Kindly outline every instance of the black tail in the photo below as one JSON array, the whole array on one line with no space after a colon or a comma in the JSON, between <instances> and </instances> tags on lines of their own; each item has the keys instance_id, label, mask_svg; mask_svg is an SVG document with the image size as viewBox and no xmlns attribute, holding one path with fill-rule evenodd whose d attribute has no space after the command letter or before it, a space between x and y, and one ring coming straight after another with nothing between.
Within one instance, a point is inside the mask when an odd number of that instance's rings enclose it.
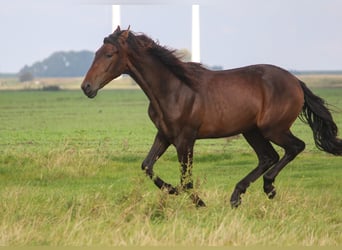
<instances>
[{"instance_id":1,"label":"black tail","mask_svg":"<svg viewBox=\"0 0 342 250\"><path fill-rule=\"evenodd\" d=\"M335 155L342 155L342 140L337 138L338 130L337 126L333 120L332 116L329 110L325 105L325 101L321 98L313 94L309 88L304 83L300 81L301 86L304 92L304 104L300 118L303 121L308 123L311 128L313 132L314 140L316 145L319 149Z\"/></svg>"}]
</instances>

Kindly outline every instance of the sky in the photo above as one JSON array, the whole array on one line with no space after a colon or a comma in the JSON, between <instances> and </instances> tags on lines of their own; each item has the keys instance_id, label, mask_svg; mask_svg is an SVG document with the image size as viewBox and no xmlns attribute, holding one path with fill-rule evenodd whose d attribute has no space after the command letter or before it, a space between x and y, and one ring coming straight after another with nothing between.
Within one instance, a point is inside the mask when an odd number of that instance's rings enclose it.
<instances>
[{"instance_id":1,"label":"sky","mask_svg":"<svg viewBox=\"0 0 342 250\"><path fill-rule=\"evenodd\" d=\"M25 65L31 65L35 62L43 60L56 51L74 51L85 50L96 51L102 44L103 38L112 32L113 28L111 24L111 4L121 4L121 27L126 28L130 25L132 31L144 33L161 44L173 49L186 49L191 50L191 3L200 3L201 43L201 62L206 65L213 66L221 66L228 69L252 64L265 63L274 64L290 70L342 70L342 0L336 0L183 0L140 0L60 0L56 1L42 0L0 0L0 29L1 33L0 52L0 73L16 73Z\"/></svg>"}]
</instances>

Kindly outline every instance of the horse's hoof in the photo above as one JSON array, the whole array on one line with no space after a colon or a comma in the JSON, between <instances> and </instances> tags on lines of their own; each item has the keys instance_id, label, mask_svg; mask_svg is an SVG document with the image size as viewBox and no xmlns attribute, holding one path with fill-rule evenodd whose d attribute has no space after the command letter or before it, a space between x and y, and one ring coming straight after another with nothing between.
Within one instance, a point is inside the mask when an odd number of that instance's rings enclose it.
<instances>
[{"instance_id":1,"label":"horse's hoof","mask_svg":"<svg viewBox=\"0 0 342 250\"><path fill-rule=\"evenodd\" d=\"M206 205L203 201L203 200L198 197L199 196L195 194L191 194L190 197L195 205L197 206L195 207L206 207Z\"/></svg>"},{"instance_id":2,"label":"horse's hoof","mask_svg":"<svg viewBox=\"0 0 342 250\"><path fill-rule=\"evenodd\" d=\"M232 209L237 208L240 204L241 206L241 198L237 199L239 200L231 200L230 202Z\"/></svg>"},{"instance_id":3,"label":"horse's hoof","mask_svg":"<svg viewBox=\"0 0 342 250\"><path fill-rule=\"evenodd\" d=\"M232 208L237 208L241 203L241 192L237 189L235 189L232 194L231 196L230 203Z\"/></svg>"},{"instance_id":4,"label":"horse's hoof","mask_svg":"<svg viewBox=\"0 0 342 250\"><path fill-rule=\"evenodd\" d=\"M267 195L269 199L273 199L276 195L276 192L275 187L272 191L267 193Z\"/></svg>"},{"instance_id":5,"label":"horse's hoof","mask_svg":"<svg viewBox=\"0 0 342 250\"><path fill-rule=\"evenodd\" d=\"M179 193L178 189L174 187L171 184L165 183L164 184L161 188L161 190L166 192L171 195L178 195Z\"/></svg>"},{"instance_id":6,"label":"horse's hoof","mask_svg":"<svg viewBox=\"0 0 342 250\"><path fill-rule=\"evenodd\" d=\"M167 189L169 194L174 195L178 195L179 193L177 188L170 186L171 187L167 187L169 188Z\"/></svg>"},{"instance_id":7,"label":"horse's hoof","mask_svg":"<svg viewBox=\"0 0 342 250\"><path fill-rule=\"evenodd\" d=\"M274 198L276 194L276 190L274 186L272 184L274 181L274 179L270 180L265 177L264 178L264 186L263 188L265 193L269 199L273 199Z\"/></svg>"},{"instance_id":8,"label":"horse's hoof","mask_svg":"<svg viewBox=\"0 0 342 250\"><path fill-rule=\"evenodd\" d=\"M200 199L195 202L197 208L198 207L206 207L206 204Z\"/></svg>"}]
</instances>

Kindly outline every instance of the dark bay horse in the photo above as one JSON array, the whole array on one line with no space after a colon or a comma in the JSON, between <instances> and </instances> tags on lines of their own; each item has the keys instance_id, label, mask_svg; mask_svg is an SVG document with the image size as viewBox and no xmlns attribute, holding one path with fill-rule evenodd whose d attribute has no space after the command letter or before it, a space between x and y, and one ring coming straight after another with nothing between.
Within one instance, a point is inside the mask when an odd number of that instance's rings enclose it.
<instances>
[{"instance_id":1,"label":"dark bay horse","mask_svg":"<svg viewBox=\"0 0 342 250\"><path fill-rule=\"evenodd\" d=\"M290 128L298 116L311 127L316 145L319 149L335 155L342 155L342 140L337 138L338 130L330 112L325 106L324 100L312 93L303 82L287 71L273 65L255 65L223 71L211 71L196 63L182 62L174 55L173 51L161 46L145 35L134 33L128 30L121 30L119 26L112 34L105 38L103 44L96 53L94 60L81 86L85 94L90 98L94 98L99 90L112 80L124 73L132 77L146 94L150 102L148 113L158 131L150 151L142 164L142 168L158 187L173 195L183 190L191 190L193 186L192 172L193 156L193 149L196 139L228 137L241 133L254 150L259 160L257 167L237 183L230 200L232 207L238 207L241 202L241 194L245 193L250 184L263 175L263 188L269 199L277 195L273 184L278 173L305 148L305 143L291 133ZM176 188L165 182L153 172L153 165L172 143L176 148L181 171L180 187ZM191 191L190 196L197 206L205 206L204 202ZM271 142L283 148L285 152L281 159L273 147Z\"/></svg>"}]
</instances>

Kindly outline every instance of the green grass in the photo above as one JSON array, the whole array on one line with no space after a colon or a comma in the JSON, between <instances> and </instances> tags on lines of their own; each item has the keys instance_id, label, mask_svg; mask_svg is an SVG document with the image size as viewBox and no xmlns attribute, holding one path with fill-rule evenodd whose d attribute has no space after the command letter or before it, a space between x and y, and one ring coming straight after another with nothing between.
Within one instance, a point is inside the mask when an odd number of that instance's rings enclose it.
<instances>
[{"instance_id":1,"label":"green grass","mask_svg":"<svg viewBox=\"0 0 342 250\"><path fill-rule=\"evenodd\" d=\"M141 170L140 166L153 141L156 130L147 115L148 102L142 91L134 90L101 91L95 99L89 100L79 91L44 92L40 91L0 91L0 245L11 246L33 246L37 245L60 246L174 245L189 246L198 245L205 246L260 245L285 246L342 245L342 181L342 157L334 157L317 150L312 139L312 133L308 126L298 121L292 131L307 143L306 150L280 174L276 182L278 193L273 201L268 200L263 193L261 179L252 185L244 196L241 207L232 210L228 201L236 183L256 165L256 157L246 142L240 137L229 139L205 140L198 141L195 148L194 168L195 188L208 207L196 209L186 194L170 196L157 189ZM156 172L167 181L177 185L179 177L175 148L170 148L155 166ZM342 111L342 88L314 89L314 91ZM342 113L333 113L336 122L342 130Z\"/></svg>"}]
</instances>

